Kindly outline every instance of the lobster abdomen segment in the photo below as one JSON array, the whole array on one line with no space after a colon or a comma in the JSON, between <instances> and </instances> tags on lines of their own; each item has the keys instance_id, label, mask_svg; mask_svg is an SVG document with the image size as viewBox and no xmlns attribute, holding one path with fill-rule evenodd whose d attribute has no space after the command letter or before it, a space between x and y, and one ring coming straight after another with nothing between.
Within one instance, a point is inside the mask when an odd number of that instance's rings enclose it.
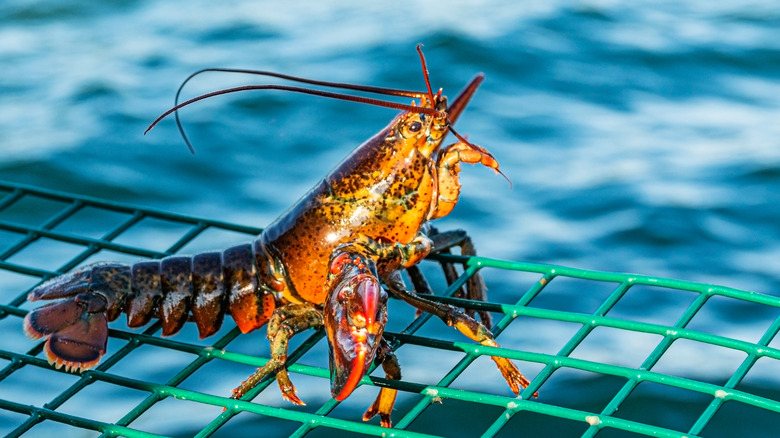
<instances>
[{"instance_id":1,"label":"lobster abdomen segment","mask_svg":"<svg viewBox=\"0 0 780 438\"><path fill-rule=\"evenodd\" d=\"M225 312L225 300L226 290L221 252L208 252L199 254L193 257L192 266L192 275L193 297L191 310L193 319L198 328L200 337L204 338L212 335L218 331L222 324Z\"/></svg>"},{"instance_id":2,"label":"lobster abdomen segment","mask_svg":"<svg viewBox=\"0 0 780 438\"><path fill-rule=\"evenodd\" d=\"M255 292L258 288L258 280L255 265L255 259L251 244L233 246L224 251L222 255L225 280L226 285L231 291L228 302L229 312L243 334L258 328L267 322L273 312L274 306L266 307L269 303ZM271 300L273 304L273 295L268 294Z\"/></svg>"},{"instance_id":3,"label":"lobster abdomen segment","mask_svg":"<svg viewBox=\"0 0 780 438\"><path fill-rule=\"evenodd\" d=\"M159 260L143 261L135 264L101 263L90 265L42 283L29 293L28 301L60 299L62 300L35 309L25 317L24 328L28 336L35 339L47 336L45 348L49 361L69 369L87 369L97 364L105 352L108 335L107 322L116 319L122 312L126 312L128 327L144 326L155 316L161 320L163 337L177 333L190 318L195 321L201 338L210 336L220 329L226 312L230 313L241 331L246 333L262 326L268 321L276 306L274 295L259 285L253 244L243 244L229 248L222 252L209 252L191 256L170 256Z\"/></svg>"},{"instance_id":4,"label":"lobster abdomen segment","mask_svg":"<svg viewBox=\"0 0 780 438\"><path fill-rule=\"evenodd\" d=\"M162 336L169 336L178 332L187 320L189 309L194 292L192 280L192 257L173 256L164 258L160 262L160 272L162 291L163 295L158 314L162 324Z\"/></svg>"},{"instance_id":5,"label":"lobster abdomen segment","mask_svg":"<svg viewBox=\"0 0 780 438\"><path fill-rule=\"evenodd\" d=\"M129 300L125 310L128 316L128 327L139 327L145 325L151 320L158 302L162 299L163 294L162 290L160 270L160 261L155 260L139 262L131 266L131 284L132 290L136 292L133 299Z\"/></svg>"}]
</instances>

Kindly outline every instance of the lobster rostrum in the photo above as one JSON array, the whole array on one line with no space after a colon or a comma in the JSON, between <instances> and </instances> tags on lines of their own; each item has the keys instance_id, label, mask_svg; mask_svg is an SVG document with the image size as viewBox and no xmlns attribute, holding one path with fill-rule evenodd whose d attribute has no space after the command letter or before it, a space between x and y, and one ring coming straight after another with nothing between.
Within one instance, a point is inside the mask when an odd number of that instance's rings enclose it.
<instances>
[{"instance_id":1,"label":"lobster rostrum","mask_svg":"<svg viewBox=\"0 0 780 438\"><path fill-rule=\"evenodd\" d=\"M418 292L427 289L415 265L433 251L446 251L460 245L462 254L474 254L470 239L462 230L438 233L427 222L448 215L458 201L460 163L479 163L500 173L498 163L489 152L458 135L452 127L484 77L479 74L450 105L440 91L432 93L422 50L418 48L428 92L407 91L316 81L262 71L241 71L323 86L418 99L409 105L313 89L274 85L250 85L206 94L173 107L154 122L191 103L215 95L247 90L278 89L350 100L403 110L389 125L360 146L252 242L194 256L174 256L132 264L106 263L92 264L42 283L29 293L28 300L61 300L30 311L24 320L24 331L32 338L46 337L44 350L49 361L68 370L80 371L96 365L105 353L108 334L107 323L125 312L130 328L146 325L152 317L161 319L163 337L175 334L188 319L196 322L201 338L214 334L220 327L227 312L244 334L267 324L272 358L232 392L239 399L265 377L274 373L284 398L302 405L285 367L288 342L297 332L325 326L330 351L331 393L336 400L343 400L358 386L374 362L381 365L388 379L401 379L400 368L389 342L382 337L386 322L388 293L423 311L431 313L482 345L498 346L489 330L489 314L480 314L483 324L476 320L473 313L429 300L407 288L399 272L407 268ZM385 386L364 416L365 421L378 414L382 425L388 427L397 390ZM508 358L492 357L514 393L530 383ZM467 284L465 297L485 300L485 287L478 274ZM451 131L459 141L441 149L442 140Z\"/></svg>"}]
</instances>

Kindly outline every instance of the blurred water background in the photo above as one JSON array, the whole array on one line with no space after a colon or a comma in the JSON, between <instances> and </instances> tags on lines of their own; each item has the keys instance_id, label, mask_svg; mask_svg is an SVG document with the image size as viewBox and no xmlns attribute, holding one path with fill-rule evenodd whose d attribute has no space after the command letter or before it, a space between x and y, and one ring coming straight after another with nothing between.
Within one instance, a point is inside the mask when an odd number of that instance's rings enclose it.
<instances>
[{"instance_id":1,"label":"blurred water background","mask_svg":"<svg viewBox=\"0 0 780 438\"><path fill-rule=\"evenodd\" d=\"M483 256L550 263L599 270L631 272L711 283L780 295L780 6L776 1L718 2L695 0L682 2L548 1L477 3L455 1L407 2L384 5L343 1L316 2L104 1L5 0L0 7L0 179L256 226L265 226L301 196L345 155L394 117L392 110L280 92L249 93L215 98L182 111L182 118L198 153L189 155L171 119L142 136L146 126L173 103L174 92L186 75L205 67L255 68L326 80L408 89L425 88L414 46L423 42L434 87L453 97L475 73L485 72L486 80L456 128L494 153L515 188L485 168L465 167L461 202L439 228L466 228ZM192 81L184 96L265 80L209 73ZM751 324L751 315L736 311L717 312L710 323L738 327Z\"/></svg>"}]
</instances>

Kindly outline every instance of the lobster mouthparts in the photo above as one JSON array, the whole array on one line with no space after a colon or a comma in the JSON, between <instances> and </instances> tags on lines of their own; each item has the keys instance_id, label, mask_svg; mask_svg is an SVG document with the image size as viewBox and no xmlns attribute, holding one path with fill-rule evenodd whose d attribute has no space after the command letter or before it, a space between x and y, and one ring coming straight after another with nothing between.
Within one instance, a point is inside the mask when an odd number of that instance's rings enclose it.
<instances>
[{"instance_id":1,"label":"lobster mouthparts","mask_svg":"<svg viewBox=\"0 0 780 438\"><path fill-rule=\"evenodd\" d=\"M356 257L353 264L351 259L342 266L334 283L326 303L324 322L328 337L330 350L329 360L331 379L331 394L338 401L344 400L353 391L370 368L378 349L387 319L386 303L387 295L382 289L377 279L362 262L360 257Z\"/></svg>"}]
</instances>

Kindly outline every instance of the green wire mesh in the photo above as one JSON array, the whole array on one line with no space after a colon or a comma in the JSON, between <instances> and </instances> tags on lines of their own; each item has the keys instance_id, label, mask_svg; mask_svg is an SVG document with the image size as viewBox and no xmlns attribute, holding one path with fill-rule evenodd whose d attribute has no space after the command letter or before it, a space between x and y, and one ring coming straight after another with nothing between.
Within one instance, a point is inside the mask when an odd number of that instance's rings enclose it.
<instances>
[{"instance_id":1,"label":"green wire mesh","mask_svg":"<svg viewBox=\"0 0 780 438\"><path fill-rule=\"evenodd\" d=\"M0 182L0 393L0 433L8 436L77 435L148 437L171 435L204 437L268 431L267 436L486 436L647 436L670 437L721 436L776 424L780 407L776 380L743 383L752 369L778 369L780 350L770 345L780 328L780 298L718 286L645 276L599 272L548 265L441 254L424 263L426 272L436 272L437 261L455 261L466 269L455 284L437 286L437 301L494 312L496 337L503 349L479 346L425 315L416 318L412 310L392 310L388 336L396 345L406 379L388 382L379 370L363 380L361 387L341 404L328 397L327 347L321 330L298 335L288 360L292 379L310 405L302 409L283 401L273 380L266 380L250 393L253 402L227 399L232 387L268 358L267 340L259 333L243 335L229 322L216 336L200 341L193 332L162 339L157 322L142 330L128 330L120 320L111 325L108 353L97 367L78 375L55 369L42 356L42 343L24 338L21 319L33 305L25 302L26 293L40 281L95 260L129 261L228 246L220 241L247 241L261 229ZM761 333L724 333L715 326L696 323L696 316L710 304L747 308L768 327ZM449 297L479 269L489 281L498 278L509 290L497 295L512 298L507 303L469 301ZM392 431L360 420L360 415L383 385L400 389ZM514 397L489 359L491 355L510 357L533 382L519 397ZM666 311L662 318L627 317L620 310L626 300L677 302L679 312ZM706 375L711 350L734 359L734 372L722 379ZM535 341L550 327L567 327L568 333L559 344ZM697 364L680 372L678 349L698 352ZM555 285L579 291L581 299L556 300ZM601 349L608 339L619 339L619 349ZM176 430L165 429L160 423L176 423ZM685 421L667 419L683 412ZM610 395L594 402L596 392ZM161 376L157 368L174 370Z\"/></svg>"}]
</instances>

